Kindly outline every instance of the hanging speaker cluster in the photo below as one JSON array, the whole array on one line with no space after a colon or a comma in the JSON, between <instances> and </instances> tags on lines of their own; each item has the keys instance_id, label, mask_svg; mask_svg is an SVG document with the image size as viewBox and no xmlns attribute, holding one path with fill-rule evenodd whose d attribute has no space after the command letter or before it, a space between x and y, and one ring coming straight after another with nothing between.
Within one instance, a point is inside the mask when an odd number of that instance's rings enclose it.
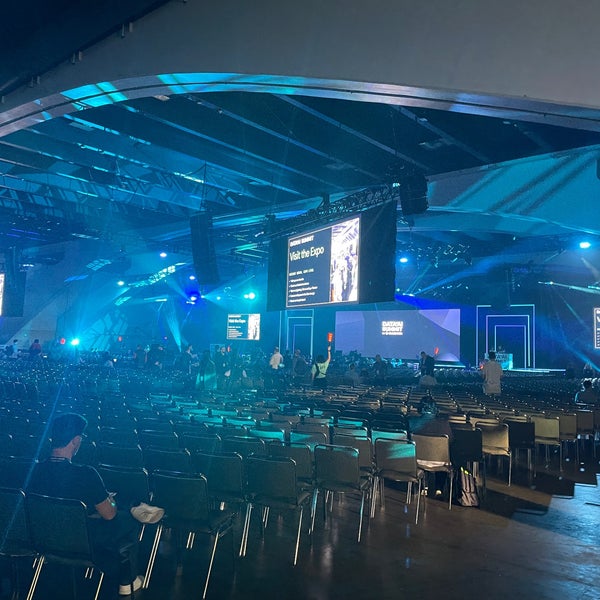
<instances>
[{"instance_id":1,"label":"hanging speaker cluster","mask_svg":"<svg viewBox=\"0 0 600 600\"><path fill-rule=\"evenodd\" d=\"M425 213L429 206L427 199L427 181L424 175L420 174L413 174L402 179L399 184L399 193L402 212L404 216L420 214Z\"/></svg>"},{"instance_id":2,"label":"hanging speaker cluster","mask_svg":"<svg viewBox=\"0 0 600 600\"><path fill-rule=\"evenodd\" d=\"M193 258L197 281L199 285L213 285L219 283L219 278L215 253L212 222L212 217L209 213L203 212L195 215L190 218L190 226Z\"/></svg>"}]
</instances>

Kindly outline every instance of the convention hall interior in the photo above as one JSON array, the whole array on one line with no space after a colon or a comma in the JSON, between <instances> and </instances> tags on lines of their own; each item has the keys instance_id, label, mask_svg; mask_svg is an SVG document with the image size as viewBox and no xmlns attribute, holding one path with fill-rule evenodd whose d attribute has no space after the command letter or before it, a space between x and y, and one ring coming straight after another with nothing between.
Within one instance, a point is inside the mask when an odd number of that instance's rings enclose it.
<instances>
[{"instance_id":1,"label":"convention hall interior","mask_svg":"<svg viewBox=\"0 0 600 600\"><path fill-rule=\"evenodd\" d=\"M483 2L435 0L358 1L26 0L4 4L0 29L0 600L69 598L208 599L469 598L599 599L598 571L600 396L600 86L597 72L599 5L587 0L573 8L558 0ZM119 509L140 519L136 584L117 590L103 572L90 536L92 519L73 509L73 499L44 499L27 489L33 470L53 452L51 429L54 417L74 411L88 420L72 462L96 468ZM494 390L482 381L491 362L502 367L501 386Z\"/></svg>"}]
</instances>

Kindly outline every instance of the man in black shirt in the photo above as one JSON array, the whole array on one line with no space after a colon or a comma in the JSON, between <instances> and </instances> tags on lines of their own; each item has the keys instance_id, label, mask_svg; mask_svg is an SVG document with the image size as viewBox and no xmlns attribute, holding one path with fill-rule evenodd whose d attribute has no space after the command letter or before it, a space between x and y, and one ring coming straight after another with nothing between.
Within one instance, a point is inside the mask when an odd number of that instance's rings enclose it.
<instances>
[{"instance_id":1,"label":"man in black shirt","mask_svg":"<svg viewBox=\"0 0 600 600\"><path fill-rule=\"evenodd\" d=\"M139 524L128 511L118 511L113 495L106 490L104 483L98 472L91 466L71 463L72 458L80 448L87 422L83 416L73 413L56 416L52 425L52 450L49 458L35 466L27 492L56 497L80 500L86 505L90 517L89 529L99 568L105 572L108 585L119 576L119 594L128 595L131 591L131 586L135 590L139 589L144 581L139 576L132 582L137 566ZM120 561L121 551L126 545L128 561Z\"/></svg>"}]
</instances>

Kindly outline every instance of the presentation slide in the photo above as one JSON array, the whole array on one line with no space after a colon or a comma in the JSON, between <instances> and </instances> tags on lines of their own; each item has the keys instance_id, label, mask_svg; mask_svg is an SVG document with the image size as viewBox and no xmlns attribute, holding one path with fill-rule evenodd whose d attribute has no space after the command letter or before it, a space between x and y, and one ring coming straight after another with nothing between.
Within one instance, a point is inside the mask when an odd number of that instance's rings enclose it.
<instances>
[{"instance_id":1,"label":"presentation slide","mask_svg":"<svg viewBox=\"0 0 600 600\"><path fill-rule=\"evenodd\" d=\"M358 298L359 247L360 219L356 217L321 229L290 238L288 244L286 308L290 308L334 303L357 302Z\"/></svg>"},{"instance_id":2,"label":"presentation slide","mask_svg":"<svg viewBox=\"0 0 600 600\"><path fill-rule=\"evenodd\" d=\"M227 325L226 340L260 340L260 313L252 313L250 314L229 314L227 320Z\"/></svg>"},{"instance_id":3,"label":"presentation slide","mask_svg":"<svg viewBox=\"0 0 600 600\"><path fill-rule=\"evenodd\" d=\"M364 356L372 357L378 354L385 358L418 359L421 351L436 355L436 361L458 362L460 358L460 309L449 309L436 309L393 311L340 311L336 313L335 340L335 349L347 353L355 351Z\"/></svg>"}]
</instances>

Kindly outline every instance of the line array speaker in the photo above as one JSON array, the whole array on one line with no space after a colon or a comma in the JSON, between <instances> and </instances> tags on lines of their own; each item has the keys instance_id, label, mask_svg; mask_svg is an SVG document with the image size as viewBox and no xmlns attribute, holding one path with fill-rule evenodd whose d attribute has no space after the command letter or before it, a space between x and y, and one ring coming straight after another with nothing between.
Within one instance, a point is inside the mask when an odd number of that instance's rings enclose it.
<instances>
[{"instance_id":1,"label":"line array speaker","mask_svg":"<svg viewBox=\"0 0 600 600\"><path fill-rule=\"evenodd\" d=\"M217 284L219 280L214 244L212 222L212 216L206 212L191 216L190 224L193 258L197 281L201 285Z\"/></svg>"}]
</instances>

